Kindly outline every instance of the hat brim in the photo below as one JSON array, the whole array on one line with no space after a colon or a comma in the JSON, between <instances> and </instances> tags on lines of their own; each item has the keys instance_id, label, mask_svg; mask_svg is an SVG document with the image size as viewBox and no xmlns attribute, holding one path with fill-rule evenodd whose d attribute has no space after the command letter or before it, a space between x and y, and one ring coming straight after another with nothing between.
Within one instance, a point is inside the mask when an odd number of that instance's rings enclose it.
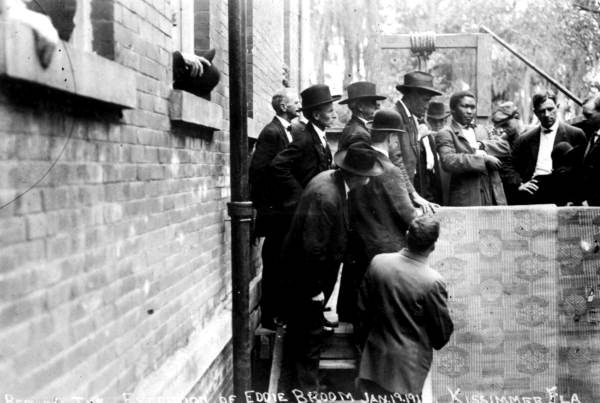
<instances>
[{"instance_id":1,"label":"hat brim","mask_svg":"<svg viewBox=\"0 0 600 403\"><path fill-rule=\"evenodd\" d=\"M390 131L402 133L406 133L406 130L394 128L373 128L373 126L371 122L367 122L365 126L370 131Z\"/></svg>"},{"instance_id":2,"label":"hat brim","mask_svg":"<svg viewBox=\"0 0 600 403\"><path fill-rule=\"evenodd\" d=\"M450 112L448 112L444 114L437 114L433 115L429 114L426 115L426 118L431 119L435 119L439 120L444 119L450 116Z\"/></svg>"},{"instance_id":3,"label":"hat brim","mask_svg":"<svg viewBox=\"0 0 600 403\"><path fill-rule=\"evenodd\" d=\"M349 166L344 163L345 156L348 150L347 149L338 152L335 154L334 159L335 165L340 168L353 174L366 177L371 177L378 176L382 174L384 170L383 165L377 157L375 160L375 162L372 168L368 170L359 170Z\"/></svg>"},{"instance_id":4,"label":"hat brim","mask_svg":"<svg viewBox=\"0 0 600 403\"><path fill-rule=\"evenodd\" d=\"M318 103L312 104L306 106L302 105L303 106L296 111L300 112L317 107L323 105L337 101L343 96L339 95L333 95L335 96L331 96L331 99L322 101Z\"/></svg>"},{"instance_id":5,"label":"hat brim","mask_svg":"<svg viewBox=\"0 0 600 403\"><path fill-rule=\"evenodd\" d=\"M431 94L435 96L440 95L443 93L430 87L418 86L410 86L402 84L400 84L396 86L397 90L402 92L403 90L408 89L416 89Z\"/></svg>"},{"instance_id":6,"label":"hat brim","mask_svg":"<svg viewBox=\"0 0 600 403\"><path fill-rule=\"evenodd\" d=\"M387 99L387 97L386 96L378 95L366 95L364 96L360 96L349 98L339 101L339 104L346 104L354 100L364 99L383 100Z\"/></svg>"}]
</instances>

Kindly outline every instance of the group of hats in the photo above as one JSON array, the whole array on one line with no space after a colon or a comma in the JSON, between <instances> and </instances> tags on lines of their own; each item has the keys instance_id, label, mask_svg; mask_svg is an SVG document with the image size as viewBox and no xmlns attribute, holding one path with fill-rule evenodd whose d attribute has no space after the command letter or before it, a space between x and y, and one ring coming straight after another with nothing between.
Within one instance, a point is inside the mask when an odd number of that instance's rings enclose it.
<instances>
[{"instance_id":1,"label":"group of hats","mask_svg":"<svg viewBox=\"0 0 600 403\"><path fill-rule=\"evenodd\" d=\"M307 88L301 92L302 104L302 110L306 110L337 101L341 99L341 95L331 95L329 87L323 84L317 84ZM439 95L443 94L433 88L433 76L424 72L417 71L408 73L404 77L404 83L396 86L399 91L418 90L434 95ZM348 95L346 99L340 101L339 104L346 104L352 100L366 99L383 100L387 97L377 94L375 84L367 81L360 81L348 85L347 90Z\"/></svg>"},{"instance_id":2,"label":"group of hats","mask_svg":"<svg viewBox=\"0 0 600 403\"><path fill-rule=\"evenodd\" d=\"M356 175L367 176L376 176L381 174L383 170L382 164L378 161L376 152L365 142L359 142L353 144L345 150L336 153L334 159L337 166ZM334 102L340 99L340 95L331 95L329 86L317 83L301 92L302 104L301 110L309 110L319 106ZM441 95L441 93L433 88L433 77L427 73L417 71L404 75L404 83L396 86L399 91L404 91L416 89L434 95ZM388 97L377 94L375 84L367 81L359 81L347 86L347 98L338 102L342 104L347 104L351 101L358 100L383 100ZM406 132L401 129L402 123L400 115L392 110L381 110L376 113L373 121L369 123L369 130L376 131Z\"/></svg>"}]
</instances>

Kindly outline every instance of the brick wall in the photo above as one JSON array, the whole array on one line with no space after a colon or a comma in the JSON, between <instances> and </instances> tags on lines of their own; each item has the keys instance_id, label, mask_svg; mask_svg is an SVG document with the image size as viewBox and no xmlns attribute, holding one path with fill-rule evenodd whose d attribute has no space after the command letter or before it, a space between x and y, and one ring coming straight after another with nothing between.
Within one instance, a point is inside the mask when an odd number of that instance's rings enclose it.
<instances>
[{"instance_id":1,"label":"brick wall","mask_svg":"<svg viewBox=\"0 0 600 403\"><path fill-rule=\"evenodd\" d=\"M229 143L227 130L213 132L197 126L173 124L168 116L168 100L171 89L171 14L168 0L114 0L114 9L101 15L114 18L112 29L114 61L136 71L137 107L120 114L98 103L79 108L80 99L41 90L30 102L14 94L27 94L34 90L27 86L0 85L0 206L32 187L21 197L0 210L0 391L22 399L43 399L98 396L106 401L121 401L123 393L163 393L167 396L200 395L204 389L212 395L231 393L230 232L225 205L229 199ZM254 0L254 108L257 125L261 127L271 118L270 96L281 85L282 45L283 13L283 3L272 0ZM212 93L211 101L220 105L228 119L227 2L209 1L209 45L218 49L214 63L222 71L222 81ZM119 85L98 77L98 85Z\"/></svg>"}]
</instances>

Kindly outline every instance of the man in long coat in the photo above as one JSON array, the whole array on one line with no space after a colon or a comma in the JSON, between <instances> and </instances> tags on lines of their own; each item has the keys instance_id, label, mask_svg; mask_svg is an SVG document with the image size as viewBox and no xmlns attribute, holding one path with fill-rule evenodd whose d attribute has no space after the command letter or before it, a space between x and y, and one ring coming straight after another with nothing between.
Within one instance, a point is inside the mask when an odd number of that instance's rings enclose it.
<instances>
[{"instance_id":1,"label":"man in long coat","mask_svg":"<svg viewBox=\"0 0 600 403\"><path fill-rule=\"evenodd\" d=\"M356 303L359 287L369 262L376 254L395 252L405 246L405 235L409 224L418 214L410 199L406 185L401 178L400 169L390 161L389 155L399 148L399 136L404 135L401 119L398 113L393 110L379 110L375 115L370 130L372 145L384 170L383 174L371 179L368 184L353 191L350 196L350 220L352 231L359 239L357 248L362 249L349 251L355 256L356 262L350 265L344 263L337 307L338 314L340 321L355 322Z\"/></svg>"},{"instance_id":2,"label":"man in long coat","mask_svg":"<svg viewBox=\"0 0 600 403\"><path fill-rule=\"evenodd\" d=\"M360 326L358 330L365 340L359 367L358 386L361 391L390 399L397 394L404 395L405 401L420 401L415 395L421 395L424 383L432 362L433 349L439 350L447 343L453 331L453 325L447 304L448 298L445 284L440 274L428 266L428 257L435 247L439 232L439 223L430 216L422 216L414 219L407 232L406 247L398 252L377 255L370 264L361 287L359 297Z\"/></svg>"},{"instance_id":3,"label":"man in long coat","mask_svg":"<svg viewBox=\"0 0 600 403\"><path fill-rule=\"evenodd\" d=\"M277 92L272 98L272 106L275 112L275 117L260 132L252 158L249 171L249 180L251 188L251 199L257 212L254 230L254 237L265 237L262 248L262 261L263 265L261 307L261 323L263 327L273 329L275 325L274 321L278 315L277 308L280 302L278 295L281 286L279 277L282 269L280 260L281 248L284 238L288 231L291 219L279 207L272 193L273 180L270 169L270 164L276 155L292 142L292 120L298 117L298 110L300 106L299 98L297 92L289 87Z\"/></svg>"},{"instance_id":4,"label":"man in long coat","mask_svg":"<svg viewBox=\"0 0 600 403\"><path fill-rule=\"evenodd\" d=\"M369 177L379 175L384 171L373 150L367 143L356 143L346 150L336 153L335 161L339 169L322 172L312 179L303 193L294 216L291 228L284 243L283 258L287 273L286 300L281 302L287 306L287 328L285 354L286 367L291 373L291 387L297 387L304 391L312 391L319 390L318 368L323 334L323 319L322 310L334 287L341 262L346 252L347 232L349 227L347 194L354 189L365 184Z\"/></svg>"},{"instance_id":5,"label":"man in long coat","mask_svg":"<svg viewBox=\"0 0 600 403\"><path fill-rule=\"evenodd\" d=\"M387 97L376 94L376 84L364 81L349 84L347 88L347 98L339 102L340 106L346 104L353 114L345 126L340 137L338 150L344 150L353 142L357 140L370 142L370 135L367 126L367 122L373 119L373 116L379 108L379 101L383 100Z\"/></svg>"},{"instance_id":6,"label":"man in long coat","mask_svg":"<svg viewBox=\"0 0 600 403\"><path fill-rule=\"evenodd\" d=\"M484 128L474 123L476 107L475 95L468 91L460 91L452 95L450 99L450 108L452 116L451 124L438 132L435 137L435 141L440 158L442 167L449 175L449 190L448 205L453 206L473 206L506 205L506 199L499 171L501 164L499 158L509 155L509 144L498 136L493 136Z\"/></svg>"},{"instance_id":7,"label":"man in long coat","mask_svg":"<svg viewBox=\"0 0 600 403\"><path fill-rule=\"evenodd\" d=\"M581 191L583 200L590 206L600 206L600 96L597 95L584 103L583 113L586 118L590 131L584 154L582 172L582 187Z\"/></svg>"}]
</instances>

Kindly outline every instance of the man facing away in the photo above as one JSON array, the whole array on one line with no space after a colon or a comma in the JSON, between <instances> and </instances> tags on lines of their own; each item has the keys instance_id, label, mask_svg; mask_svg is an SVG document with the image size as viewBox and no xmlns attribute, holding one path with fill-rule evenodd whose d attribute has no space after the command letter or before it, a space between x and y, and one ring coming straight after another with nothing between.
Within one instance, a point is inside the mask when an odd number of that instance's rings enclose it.
<instances>
[{"instance_id":1,"label":"man facing away","mask_svg":"<svg viewBox=\"0 0 600 403\"><path fill-rule=\"evenodd\" d=\"M406 247L398 252L378 255L371 262L361 287L359 297L360 333L365 339L360 362L357 384L360 393L390 397L400 395L421 395L425 381L432 362L433 349L439 350L447 343L453 331L453 325L447 304L448 296L445 284L440 274L428 266L428 258L434 248L439 235L439 223L430 216L419 216L412 221L406 234Z\"/></svg>"},{"instance_id":2,"label":"man facing away","mask_svg":"<svg viewBox=\"0 0 600 403\"><path fill-rule=\"evenodd\" d=\"M348 252L355 258L351 265L344 262L337 306L338 315L341 321L355 323L358 290L369 262L377 254L397 251L405 246L405 235L409 224L418 214L410 199L406 185L401 179L400 169L388 157L400 148L398 136L404 135L401 118L397 111L384 109L376 112L372 124L369 124L372 147L377 151L377 156L383 167L383 174L371 179L367 185L357 189L350 194L350 224L353 234L359 238L356 248Z\"/></svg>"},{"instance_id":3,"label":"man facing away","mask_svg":"<svg viewBox=\"0 0 600 403\"><path fill-rule=\"evenodd\" d=\"M323 171L311 180L300 198L289 233L285 239L282 258L286 269L285 301L287 329L284 358L290 385L306 392L319 390L318 370L321 346L323 341L323 307L333 291L340 265L346 252L349 223L348 212L348 192L365 184L371 176L381 175L383 169L373 149L367 143L355 143L346 150L336 153L335 163L340 169Z\"/></svg>"},{"instance_id":4,"label":"man facing away","mask_svg":"<svg viewBox=\"0 0 600 403\"><path fill-rule=\"evenodd\" d=\"M548 91L535 94L532 98L533 111L541 124L526 131L516 140L506 168L510 176L510 184L515 190L520 204L532 204L555 203L553 188L554 188L552 175L553 163L551 155L554 147L561 142L567 142L573 147L586 147L586 139L582 130L558 121L556 97L554 93Z\"/></svg>"},{"instance_id":5,"label":"man facing away","mask_svg":"<svg viewBox=\"0 0 600 403\"><path fill-rule=\"evenodd\" d=\"M280 209L273 197L273 179L269 166L276 155L292 142L291 128L293 119L297 118L300 105L298 94L296 90L289 88L285 88L273 95L271 104L275 112L275 117L260 132L252 158L249 171L249 177L251 188L251 199L257 211L254 233L254 237L264 237L262 252L263 273L262 278L261 323L264 328L274 329L275 325L274 321L278 315L277 309L280 299L277 294L280 287L279 273L281 269L280 256L283 240L289 228L290 220L288 215Z\"/></svg>"},{"instance_id":6,"label":"man facing away","mask_svg":"<svg viewBox=\"0 0 600 403\"><path fill-rule=\"evenodd\" d=\"M468 91L461 91L453 94L450 99L449 104L452 116L451 124L438 132L435 137L435 141L442 167L449 175L449 188L448 205L453 206L477 206L506 205L506 199L499 173L499 169L501 165L499 158L509 154L509 147L507 142L499 137L491 135L485 128L475 123L476 100L474 94Z\"/></svg>"},{"instance_id":7,"label":"man facing away","mask_svg":"<svg viewBox=\"0 0 600 403\"><path fill-rule=\"evenodd\" d=\"M375 113L379 108L379 101L383 100L387 97L376 94L376 84L364 81L349 84L347 88L348 98L339 102L340 105L347 104L352 113L351 118L345 126L339 141L339 150L345 150L351 143L359 140L362 141L370 142L370 135L367 127L367 123L372 120Z\"/></svg>"}]
</instances>

